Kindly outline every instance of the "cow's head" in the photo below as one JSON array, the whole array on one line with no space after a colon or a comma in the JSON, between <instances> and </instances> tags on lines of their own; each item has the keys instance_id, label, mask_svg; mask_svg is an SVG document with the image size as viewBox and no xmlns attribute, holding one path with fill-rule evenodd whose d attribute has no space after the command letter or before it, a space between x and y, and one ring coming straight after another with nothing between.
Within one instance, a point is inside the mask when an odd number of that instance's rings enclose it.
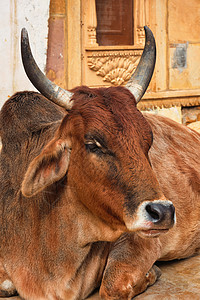
<instances>
[{"instance_id":1,"label":"cow's head","mask_svg":"<svg viewBox=\"0 0 200 300\"><path fill-rule=\"evenodd\" d=\"M142 233L146 236L155 236L173 226L174 222L174 208L171 202L166 200L160 189L159 185L149 163L148 152L152 143L152 130L143 115L137 110L136 105L146 90L153 72L155 61L155 41L150 30L146 28L146 42L144 51L138 67L126 87L116 87L93 89L86 87L79 87L70 92L61 89L47 79L38 68L32 56L29 46L27 32L23 30L22 39L22 54L24 66L28 76L35 86L49 99L65 107L68 111L56 133L53 140L44 148L41 154L32 161L26 173L22 186L22 193L28 197L36 194L67 175L67 186L74 198L82 202L87 209L113 228L121 228L125 230L137 231Z\"/></svg>"}]
</instances>

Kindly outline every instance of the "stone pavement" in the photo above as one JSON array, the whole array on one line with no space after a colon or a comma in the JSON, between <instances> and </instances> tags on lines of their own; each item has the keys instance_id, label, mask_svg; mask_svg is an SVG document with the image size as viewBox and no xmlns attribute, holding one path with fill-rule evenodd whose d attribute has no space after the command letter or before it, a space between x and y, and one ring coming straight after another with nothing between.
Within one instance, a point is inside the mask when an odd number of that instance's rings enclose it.
<instances>
[{"instance_id":1,"label":"stone pavement","mask_svg":"<svg viewBox=\"0 0 200 300\"><path fill-rule=\"evenodd\" d=\"M200 300L200 255L194 257L180 261L161 263L158 264L162 271L162 275L158 281L154 285L150 287L142 294L134 298L134 300L196 300ZM86 300L101 300L97 293ZM20 297L14 297L10 298L2 298L0 299L15 300L20 300Z\"/></svg>"}]
</instances>

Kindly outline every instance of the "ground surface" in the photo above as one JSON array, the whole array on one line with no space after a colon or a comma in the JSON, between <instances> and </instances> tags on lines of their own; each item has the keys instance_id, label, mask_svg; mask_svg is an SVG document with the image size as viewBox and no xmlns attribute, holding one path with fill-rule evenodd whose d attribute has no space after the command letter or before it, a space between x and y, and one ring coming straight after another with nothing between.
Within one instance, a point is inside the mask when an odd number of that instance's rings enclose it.
<instances>
[{"instance_id":1,"label":"ground surface","mask_svg":"<svg viewBox=\"0 0 200 300\"><path fill-rule=\"evenodd\" d=\"M153 286L149 288L142 294L134 298L136 300L178 300L176 299L185 300L200 300L200 255L198 256L183 260L174 262L160 263L159 266L162 271L162 275L158 281ZM97 293L86 300L101 300ZM2 298L0 299L15 300L20 300L20 297L14 297L10 298Z\"/></svg>"}]
</instances>

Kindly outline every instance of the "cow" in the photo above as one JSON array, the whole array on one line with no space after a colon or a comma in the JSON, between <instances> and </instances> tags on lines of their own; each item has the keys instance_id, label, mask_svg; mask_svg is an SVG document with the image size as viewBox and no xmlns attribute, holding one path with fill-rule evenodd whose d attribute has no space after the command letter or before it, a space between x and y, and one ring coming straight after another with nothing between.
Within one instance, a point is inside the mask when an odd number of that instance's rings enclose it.
<instances>
[{"instance_id":1,"label":"cow","mask_svg":"<svg viewBox=\"0 0 200 300\"><path fill-rule=\"evenodd\" d=\"M0 176L1 180L0 193L0 296L11 296L17 293L24 299L36 300L41 299L72 300L86 298L99 286L101 299L112 300L127 300L142 292L159 278L161 272L155 264L156 260L170 260L188 257L200 251L200 171L199 164L200 134L167 118L141 113L136 107L147 88L154 70L156 52L154 38L150 29L145 27L146 42L138 67L125 87L93 88L82 86L69 91L62 89L47 79L38 67L32 55L26 30L22 29L22 59L26 73L40 93L27 91L15 93L3 106L0 115L0 133L2 141L0 160Z\"/></svg>"}]
</instances>

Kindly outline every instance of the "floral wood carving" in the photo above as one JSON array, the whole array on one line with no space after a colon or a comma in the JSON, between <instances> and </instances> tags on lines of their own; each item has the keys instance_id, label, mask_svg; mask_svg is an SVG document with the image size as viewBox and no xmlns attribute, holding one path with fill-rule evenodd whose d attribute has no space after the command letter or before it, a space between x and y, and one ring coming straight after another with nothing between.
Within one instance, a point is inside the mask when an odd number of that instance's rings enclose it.
<instances>
[{"instance_id":1,"label":"floral wood carving","mask_svg":"<svg viewBox=\"0 0 200 300\"><path fill-rule=\"evenodd\" d=\"M119 52L100 52L88 54L88 58L87 62L90 69L96 72L96 75L103 77L103 81L110 82L115 85L121 85L128 81L136 68L140 58L142 54L142 51Z\"/></svg>"}]
</instances>

